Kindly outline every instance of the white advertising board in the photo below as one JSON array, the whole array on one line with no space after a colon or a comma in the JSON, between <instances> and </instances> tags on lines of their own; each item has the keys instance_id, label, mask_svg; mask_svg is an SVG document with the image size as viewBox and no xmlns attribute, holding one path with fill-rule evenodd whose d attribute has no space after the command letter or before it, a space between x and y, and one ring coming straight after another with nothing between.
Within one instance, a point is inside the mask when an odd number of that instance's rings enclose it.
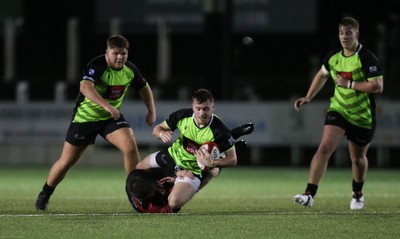
<instances>
[{"instance_id":1,"label":"white advertising board","mask_svg":"<svg viewBox=\"0 0 400 239\"><path fill-rule=\"evenodd\" d=\"M232 128L247 122L254 122L255 130L252 134L245 137L249 144L257 146L292 145L317 145L321 136L325 112L328 105L327 101L320 102L316 101L304 107L302 112L294 111L292 101L278 101L276 102L216 102L215 113L222 118L228 127ZM74 102L59 103L49 102L34 102L21 104L13 102L0 102L0 144L28 144L37 145L60 144L64 141L67 128L71 119ZM377 145L391 146L400 145L400 102L387 101L379 103L377 110L378 127L373 143ZM139 144L158 144L161 142L151 137L152 127L148 127L145 122L146 109L141 101L127 101L121 110L132 126ZM191 107L190 102L172 101L161 101L156 103L157 111L157 123L161 122L172 112L178 109ZM99 137L97 142L105 142Z\"/></svg>"}]
</instances>

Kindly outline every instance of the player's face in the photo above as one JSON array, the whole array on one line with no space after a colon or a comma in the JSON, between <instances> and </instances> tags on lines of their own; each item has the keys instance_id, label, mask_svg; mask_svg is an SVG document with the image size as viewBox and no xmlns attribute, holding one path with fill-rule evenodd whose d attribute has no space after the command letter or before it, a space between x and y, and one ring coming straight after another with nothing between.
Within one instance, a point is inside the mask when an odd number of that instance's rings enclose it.
<instances>
[{"instance_id":1,"label":"player's face","mask_svg":"<svg viewBox=\"0 0 400 239\"><path fill-rule=\"evenodd\" d=\"M347 50L354 51L356 48L358 44L358 38L359 34L357 30L351 26L341 26L343 25L339 26L339 39L341 44L343 48Z\"/></svg>"},{"instance_id":2,"label":"player's face","mask_svg":"<svg viewBox=\"0 0 400 239\"><path fill-rule=\"evenodd\" d=\"M204 126L208 124L214 111L214 102L207 100L207 101L200 103L198 101L194 101L192 104L192 107L194 112L195 120L199 127L200 126Z\"/></svg>"},{"instance_id":3,"label":"player's face","mask_svg":"<svg viewBox=\"0 0 400 239\"><path fill-rule=\"evenodd\" d=\"M106 53L106 59L109 66L110 67L113 69L117 70L122 69L126 62L128 57L128 50L125 48L107 48Z\"/></svg>"}]
</instances>

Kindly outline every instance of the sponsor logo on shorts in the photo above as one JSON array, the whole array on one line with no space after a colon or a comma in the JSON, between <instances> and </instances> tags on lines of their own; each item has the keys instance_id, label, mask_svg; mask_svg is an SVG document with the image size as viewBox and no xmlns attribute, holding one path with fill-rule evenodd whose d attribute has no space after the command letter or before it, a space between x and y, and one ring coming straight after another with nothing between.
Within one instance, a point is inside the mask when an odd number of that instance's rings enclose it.
<instances>
[{"instance_id":1,"label":"sponsor logo on shorts","mask_svg":"<svg viewBox=\"0 0 400 239\"><path fill-rule=\"evenodd\" d=\"M125 124L123 125L128 125L128 122L126 121L122 121L118 122L115 124L120 125Z\"/></svg>"},{"instance_id":2,"label":"sponsor logo on shorts","mask_svg":"<svg viewBox=\"0 0 400 239\"><path fill-rule=\"evenodd\" d=\"M164 154L162 154L161 156L161 160L165 166L166 165L167 165L166 155Z\"/></svg>"},{"instance_id":3,"label":"sponsor logo on shorts","mask_svg":"<svg viewBox=\"0 0 400 239\"><path fill-rule=\"evenodd\" d=\"M78 134L75 134L74 137L75 139L80 140L84 140L85 138L85 136L82 136Z\"/></svg>"},{"instance_id":4,"label":"sponsor logo on shorts","mask_svg":"<svg viewBox=\"0 0 400 239\"><path fill-rule=\"evenodd\" d=\"M327 118L327 120L336 120L336 116L334 115L328 115Z\"/></svg>"}]
</instances>

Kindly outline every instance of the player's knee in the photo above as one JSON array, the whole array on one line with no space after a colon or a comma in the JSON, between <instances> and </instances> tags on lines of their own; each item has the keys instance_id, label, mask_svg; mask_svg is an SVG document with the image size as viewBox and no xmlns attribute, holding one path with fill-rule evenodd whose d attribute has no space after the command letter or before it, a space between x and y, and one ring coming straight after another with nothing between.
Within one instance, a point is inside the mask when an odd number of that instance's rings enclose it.
<instances>
[{"instance_id":1,"label":"player's knee","mask_svg":"<svg viewBox=\"0 0 400 239\"><path fill-rule=\"evenodd\" d=\"M59 160L55 162L56 167L57 167L62 171L67 171L74 166L74 165L78 159L71 159L65 160L67 159L60 158Z\"/></svg>"},{"instance_id":2,"label":"player's knee","mask_svg":"<svg viewBox=\"0 0 400 239\"><path fill-rule=\"evenodd\" d=\"M323 143L319 146L318 151L320 154L328 156L331 155L334 149L334 147L333 147L329 144Z\"/></svg>"},{"instance_id":3,"label":"player's knee","mask_svg":"<svg viewBox=\"0 0 400 239\"><path fill-rule=\"evenodd\" d=\"M211 178L217 177L220 173L221 169L220 171L220 168L216 167L211 169L210 170L210 174Z\"/></svg>"},{"instance_id":4,"label":"player's knee","mask_svg":"<svg viewBox=\"0 0 400 239\"><path fill-rule=\"evenodd\" d=\"M368 159L367 161L367 157L363 156L365 157L356 157L351 159L352 163L357 167L364 167L367 163Z\"/></svg>"}]
</instances>

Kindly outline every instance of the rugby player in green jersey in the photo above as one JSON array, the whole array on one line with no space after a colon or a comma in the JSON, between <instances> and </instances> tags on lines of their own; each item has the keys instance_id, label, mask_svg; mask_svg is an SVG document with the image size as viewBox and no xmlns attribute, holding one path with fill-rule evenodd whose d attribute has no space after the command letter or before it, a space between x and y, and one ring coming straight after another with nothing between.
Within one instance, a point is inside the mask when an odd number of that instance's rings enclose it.
<instances>
[{"instance_id":1,"label":"rugby player in green jersey","mask_svg":"<svg viewBox=\"0 0 400 239\"><path fill-rule=\"evenodd\" d=\"M136 166L140 159L136 141L132 130L129 124L120 111L120 108L127 90L131 87L138 91L142 100L147 108L148 112L145 120L149 127L156 121L156 113L153 96L150 86L143 77L138 69L132 62L128 61L129 42L126 38L120 35L112 35L107 40L107 44L106 53L91 60L84 70L80 86L80 92L76 100L75 107L73 111L73 117L69 127L60 158L55 162L49 172L47 180L38 196L35 207L39 210L46 210L50 197L58 184L62 181L70 168L77 162L88 145L95 143L95 138L99 135L112 144L123 153L125 172L127 176Z\"/></svg>"},{"instance_id":2,"label":"rugby player in green jersey","mask_svg":"<svg viewBox=\"0 0 400 239\"><path fill-rule=\"evenodd\" d=\"M345 17L339 23L339 40L342 48L330 52L325 59L321 68L314 77L306 96L298 99L294 102L294 108L299 112L302 106L310 102L321 89L329 78L333 79L335 86L334 93L330 100L330 105L325 120L321 142L311 161L307 187L304 194L299 194L294 196L295 203L311 207L321 179L326 171L329 159L338 146L342 138L346 135L348 142L348 148L351 161L353 178L352 183L352 198L350 204L350 209L362 209L364 205L363 186L368 167L367 152L375 132L376 125L375 110L375 95L383 92L383 70L379 61L374 54L359 43L359 22L351 17Z\"/></svg>"},{"instance_id":3,"label":"rugby player in green jersey","mask_svg":"<svg viewBox=\"0 0 400 239\"><path fill-rule=\"evenodd\" d=\"M166 120L154 127L153 132L153 136L161 140L165 143L172 141L172 134L177 128L180 132L179 137L166 149L151 154L146 157L137 165L137 169L163 168L175 170L180 173L176 179L173 187L168 197L168 205L173 211L177 211L192 198L202 185L204 187L204 180L210 176L217 176L221 167L231 167L237 165L237 158L234 139L231 132L217 115L214 114L214 99L212 93L206 89L197 89L192 97L192 108L178 110L170 114ZM210 154L206 151L198 150L200 146L209 141L214 141L218 146L221 152L225 152L225 156L218 160L212 160ZM203 172L198 165L197 160L212 170Z\"/></svg>"}]
</instances>

